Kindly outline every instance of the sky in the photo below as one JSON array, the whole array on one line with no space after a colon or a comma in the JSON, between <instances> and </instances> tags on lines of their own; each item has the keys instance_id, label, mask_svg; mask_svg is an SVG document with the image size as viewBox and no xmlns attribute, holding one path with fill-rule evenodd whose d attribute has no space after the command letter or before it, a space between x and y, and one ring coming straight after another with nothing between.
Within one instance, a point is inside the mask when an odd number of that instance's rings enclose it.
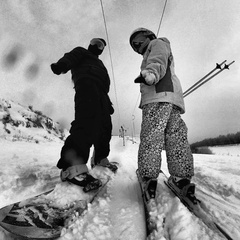
<instances>
[{"instance_id":1,"label":"sky","mask_svg":"<svg viewBox=\"0 0 240 240\"><path fill-rule=\"evenodd\" d=\"M134 83L134 79L139 75L142 56L134 52L129 44L129 38L133 30L139 27L145 27L157 33L163 11L165 0L102 0L102 6L100 0L5 0L0 2L0 97L13 100L27 106L31 105L35 109L39 110L69 128L70 124L74 117L74 91L70 72L64 75L58 76L53 74L50 69L50 65L77 46L88 47L91 38L100 37L107 39L108 46L100 57L107 68L111 79L110 97L114 105L115 112L112 118L114 135L118 134L119 127L123 125L127 130L128 135L139 135L141 124L141 111L138 107L139 103L139 85ZM185 98L186 112L182 117L187 124L190 143L208 138L240 131L240 111L238 106L240 98L240 81L239 77L240 47L240 2L236 0L201 0L197 1L189 0L168 0L160 27L158 37L166 37L170 40L175 62L175 71L182 84L183 92L214 68L216 64L225 60L229 63L234 60L234 64L197 90ZM106 25L105 29L102 7L104 11Z\"/></svg>"}]
</instances>

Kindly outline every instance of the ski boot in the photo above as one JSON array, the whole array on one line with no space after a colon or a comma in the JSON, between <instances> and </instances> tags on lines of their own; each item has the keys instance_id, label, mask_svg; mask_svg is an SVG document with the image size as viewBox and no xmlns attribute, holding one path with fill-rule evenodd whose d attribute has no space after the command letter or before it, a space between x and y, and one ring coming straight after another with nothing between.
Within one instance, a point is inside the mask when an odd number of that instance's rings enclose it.
<instances>
[{"instance_id":1,"label":"ski boot","mask_svg":"<svg viewBox=\"0 0 240 240\"><path fill-rule=\"evenodd\" d=\"M155 199L156 193L157 183L157 179L153 178L146 178L146 177L142 180L145 182L144 191L144 195L146 202L148 202L152 199Z\"/></svg>"},{"instance_id":2,"label":"ski boot","mask_svg":"<svg viewBox=\"0 0 240 240\"><path fill-rule=\"evenodd\" d=\"M91 167L94 168L96 166L100 166L108 168L114 173L116 173L118 169L117 165L113 163L109 162L108 158L104 158L97 163L95 163L94 159L94 155L91 159Z\"/></svg>"},{"instance_id":3,"label":"ski boot","mask_svg":"<svg viewBox=\"0 0 240 240\"><path fill-rule=\"evenodd\" d=\"M88 192L93 190L97 190L98 188L102 186L102 184L101 180L95 178L90 174L87 171L83 172L79 171L78 166L72 166L65 170L62 170L60 174L60 177L62 181L67 181L74 184L79 186L82 187L84 192Z\"/></svg>"},{"instance_id":4,"label":"ski boot","mask_svg":"<svg viewBox=\"0 0 240 240\"><path fill-rule=\"evenodd\" d=\"M179 197L183 198L188 204L194 204L194 205L198 204L199 200L196 198L195 193L195 184L191 183L190 180L190 179L185 178L181 178L179 179L178 177L170 176L168 180L168 183L173 189Z\"/></svg>"}]
</instances>

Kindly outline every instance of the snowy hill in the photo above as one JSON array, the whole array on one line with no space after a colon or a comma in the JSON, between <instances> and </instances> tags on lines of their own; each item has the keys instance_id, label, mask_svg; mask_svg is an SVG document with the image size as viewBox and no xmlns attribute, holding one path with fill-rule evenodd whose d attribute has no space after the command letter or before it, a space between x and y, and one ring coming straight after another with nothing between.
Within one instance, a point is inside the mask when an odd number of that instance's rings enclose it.
<instances>
[{"instance_id":1,"label":"snowy hill","mask_svg":"<svg viewBox=\"0 0 240 240\"><path fill-rule=\"evenodd\" d=\"M208 147L212 153L213 154L217 155L230 156L235 156L240 157L240 144L236 144L234 145L218 146L212 147Z\"/></svg>"},{"instance_id":2,"label":"snowy hill","mask_svg":"<svg viewBox=\"0 0 240 240\"><path fill-rule=\"evenodd\" d=\"M62 232L61 240L146 240L146 236L143 207L141 193L135 172L137 167L137 153L139 145L139 138L134 145L128 138L124 146L121 138L113 137L111 143L111 152L109 158L120 163L119 171L108 185L106 193L91 205L86 213L82 216L75 216ZM30 197L50 188L56 184L55 199L64 203L68 203L78 196L79 190L74 187L67 187L59 181L59 170L55 167L63 143L49 142L51 143L41 142L37 144L29 142L13 142L2 140L0 152L0 161L2 165L0 172L0 207ZM218 224L226 230L234 240L240 239L240 167L240 158L236 156L213 155L195 154L195 176L193 180L196 184L196 194L207 206L210 213L218 219ZM209 229L197 218L191 214L169 190L163 182L163 176L158 178L157 198L157 207L154 213L158 222L159 231L155 233L154 240L224 240L225 238L220 236ZM19 240L19 239L0 228L0 240ZM165 153L163 152L162 170L168 175Z\"/></svg>"},{"instance_id":3,"label":"snowy hill","mask_svg":"<svg viewBox=\"0 0 240 240\"><path fill-rule=\"evenodd\" d=\"M61 141L64 139L68 132L62 128L59 123L54 122L53 120L48 117L43 115L40 111L33 110L32 106L26 107L9 100L0 99L0 138L9 140L14 141L26 141L38 143L38 142Z\"/></svg>"}]
</instances>

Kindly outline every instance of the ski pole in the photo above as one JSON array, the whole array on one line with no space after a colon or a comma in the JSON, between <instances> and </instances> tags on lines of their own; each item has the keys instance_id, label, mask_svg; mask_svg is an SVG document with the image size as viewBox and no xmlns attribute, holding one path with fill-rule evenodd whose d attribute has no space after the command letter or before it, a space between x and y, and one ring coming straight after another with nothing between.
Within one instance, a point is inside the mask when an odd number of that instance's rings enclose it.
<instances>
[{"instance_id":1,"label":"ski pole","mask_svg":"<svg viewBox=\"0 0 240 240\"><path fill-rule=\"evenodd\" d=\"M194 91L207 82L220 73L224 70L227 69L229 69L229 66L235 62L236 61L232 61L232 62L228 64L224 64L226 65L221 69L215 73L215 74L201 82L200 84L193 89L183 96L184 97L185 97Z\"/></svg>"},{"instance_id":2,"label":"ski pole","mask_svg":"<svg viewBox=\"0 0 240 240\"><path fill-rule=\"evenodd\" d=\"M202 81L208 77L208 76L218 69L221 69L221 65L223 65L226 61L226 60L221 63L220 64L216 63L216 67L203 77L188 89L183 93L183 95L187 94L187 93L200 83Z\"/></svg>"}]
</instances>

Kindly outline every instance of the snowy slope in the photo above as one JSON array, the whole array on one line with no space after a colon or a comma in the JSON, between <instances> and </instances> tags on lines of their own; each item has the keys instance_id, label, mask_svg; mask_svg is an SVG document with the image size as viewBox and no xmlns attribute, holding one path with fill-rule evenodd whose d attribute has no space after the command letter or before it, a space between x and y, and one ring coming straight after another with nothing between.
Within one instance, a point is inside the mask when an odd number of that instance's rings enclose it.
<instances>
[{"instance_id":1,"label":"snowy slope","mask_svg":"<svg viewBox=\"0 0 240 240\"><path fill-rule=\"evenodd\" d=\"M0 138L9 140L14 141L29 141L38 143L39 141L43 142L56 141L61 142L65 137L68 133L60 124L55 122L51 119L43 114L39 111L33 110L32 106L23 106L11 100L0 99Z\"/></svg>"},{"instance_id":2,"label":"snowy slope","mask_svg":"<svg viewBox=\"0 0 240 240\"><path fill-rule=\"evenodd\" d=\"M220 146L208 147L213 154L227 156L236 156L240 157L240 144L236 144L234 145Z\"/></svg>"},{"instance_id":3,"label":"snowy slope","mask_svg":"<svg viewBox=\"0 0 240 240\"><path fill-rule=\"evenodd\" d=\"M75 216L62 232L61 240L73 239L98 240L127 240L144 240L146 235L142 201L136 175L138 143L133 144L128 138L124 147L121 138L113 137L111 143L111 149L110 160L120 162L119 171L110 182L104 195L91 205L83 217ZM73 200L69 197L73 195L69 192L65 194L64 184L60 183L58 177L59 171L55 166L58 159L62 144L54 142L48 143L11 142L1 139L0 160L2 166L0 172L0 207L34 195L52 187L56 183L58 190L55 195L61 194L61 200L67 202ZM219 224L229 231L234 240L240 240L240 198L239 194L240 182L240 161L239 157L215 155L195 155L195 168L196 174L193 181L197 184L197 194L208 206L211 214L215 215L219 220ZM157 193L158 205L155 214L158 224L159 231L155 235L154 239L163 240L201 240L224 239L211 231L198 219L190 213L166 187L163 183L163 179L160 175ZM0 228L0 240L18 239ZM165 157L163 152L163 171L167 173ZM72 192L76 193L76 189L72 188ZM93 174L102 174L98 171ZM163 228L163 218L165 223Z\"/></svg>"}]
</instances>

